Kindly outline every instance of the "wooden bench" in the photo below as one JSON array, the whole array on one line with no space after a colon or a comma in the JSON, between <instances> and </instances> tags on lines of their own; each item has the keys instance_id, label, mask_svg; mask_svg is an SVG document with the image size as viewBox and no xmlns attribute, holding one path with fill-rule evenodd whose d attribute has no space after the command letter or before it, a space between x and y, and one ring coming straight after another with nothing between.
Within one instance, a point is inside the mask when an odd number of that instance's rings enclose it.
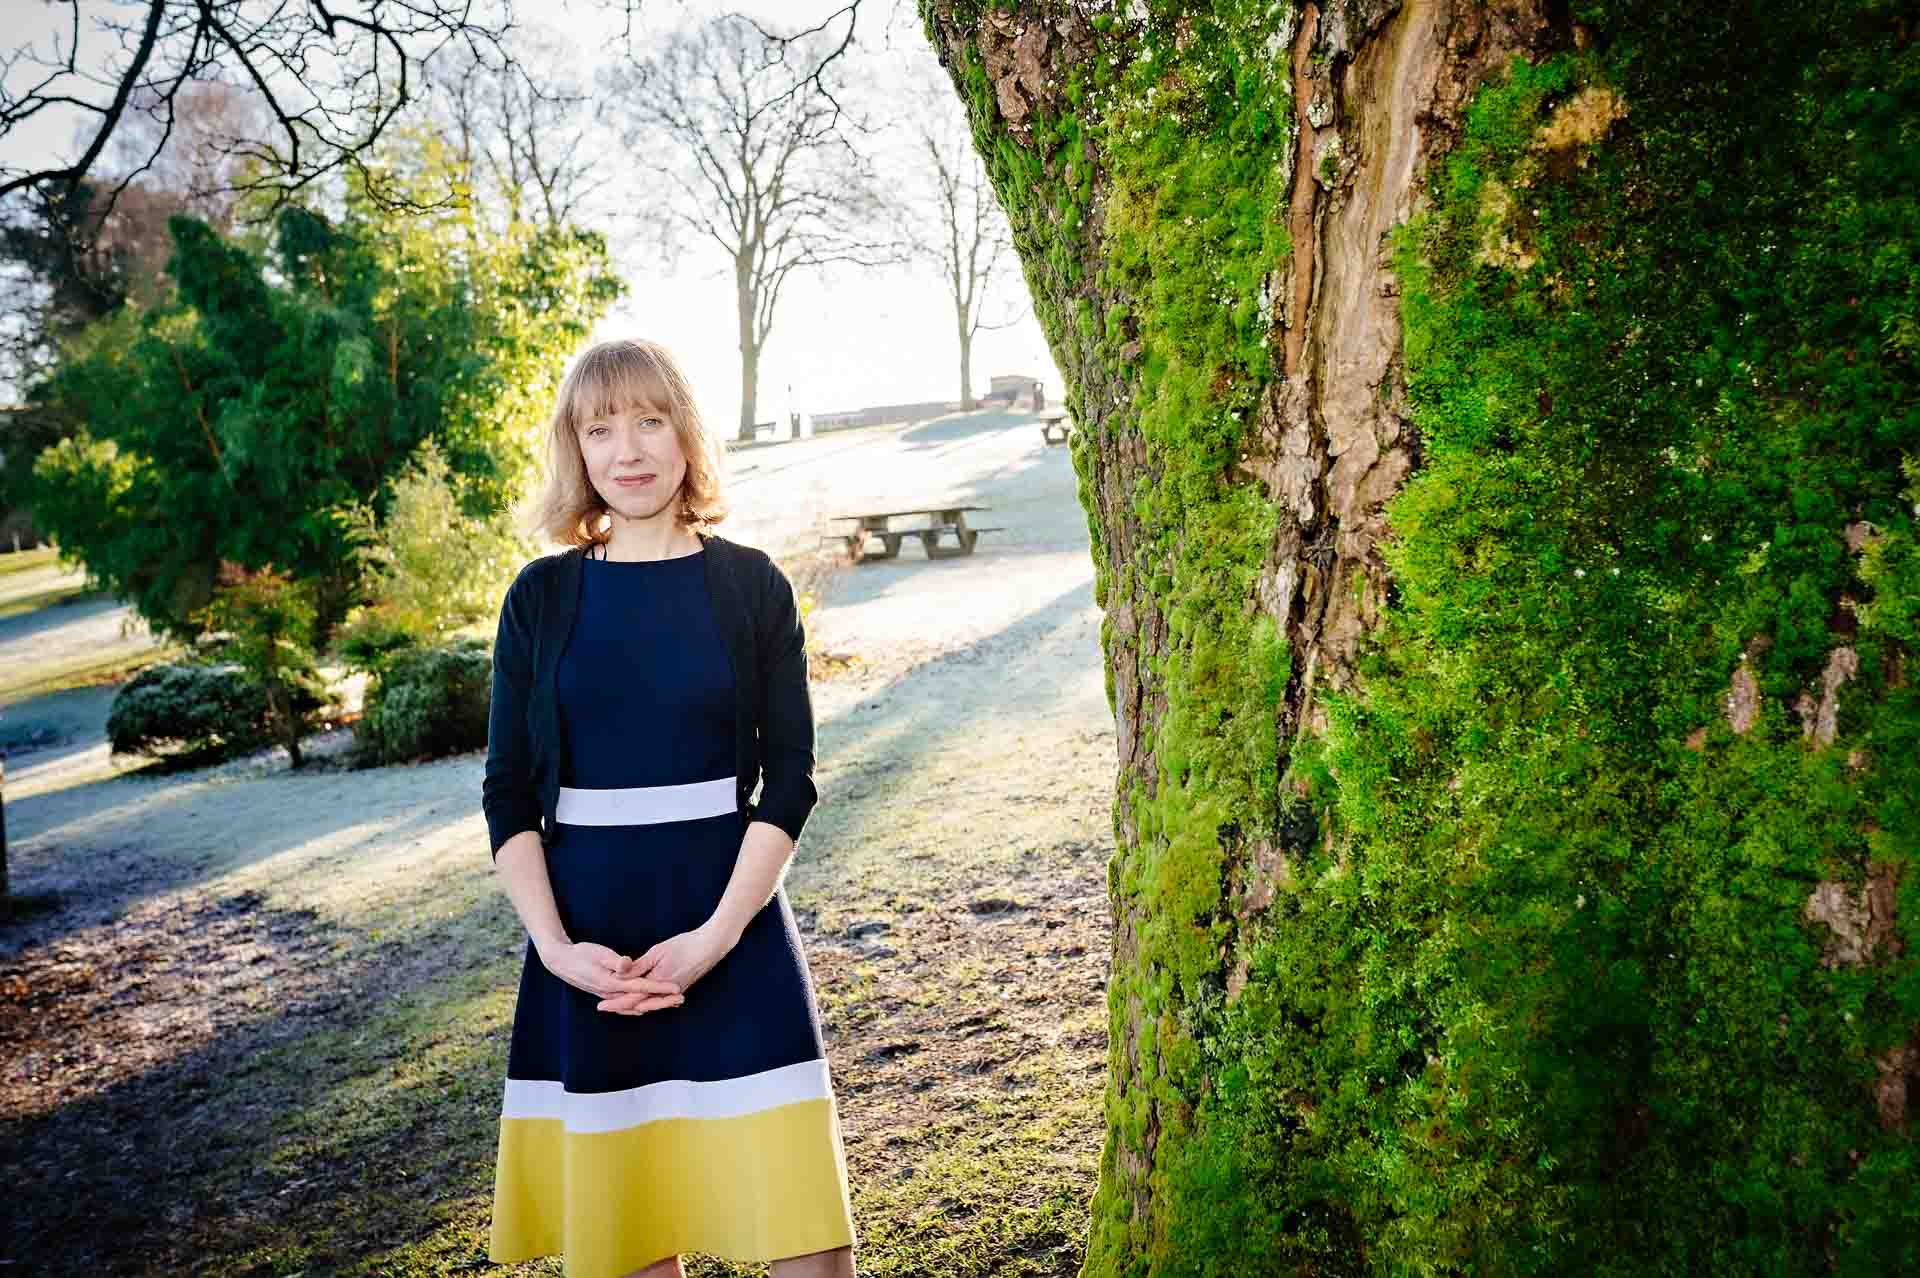
<instances>
[{"instance_id":1,"label":"wooden bench","mask_svg":"<svg viewBox=\"0 0 1920 1278\"><path fill-rule=\"evenodd\" d=\"M1064 424L1068 414L1064 413L1049 414L1043 418L1040 424L1044 442L1049 445L1068 442L1070 427Z\"/></svg>"},{"instance_id":2,"label":"wooden bench","mask_svg":"<svg viewBox=\"0 0 1920 1278\"><path fill-rule=\"evenodd\" d=\"M847 531L833 530L820 534L821 545L840 547L851 562L897 558L903 539L918 537L928 559L956 557L973 553L979 533L1006 530L996 526L969 526L964 512L986 510L985 506L959 506L828 516L829 522L850 521L855 525ZM894 517L927 516L925 526L901 528L889 526ZM878 553L868 553L875 542L881 547ZM944 544L943 539L950 532L953 544Z\"/></svg>"}]
</instances>

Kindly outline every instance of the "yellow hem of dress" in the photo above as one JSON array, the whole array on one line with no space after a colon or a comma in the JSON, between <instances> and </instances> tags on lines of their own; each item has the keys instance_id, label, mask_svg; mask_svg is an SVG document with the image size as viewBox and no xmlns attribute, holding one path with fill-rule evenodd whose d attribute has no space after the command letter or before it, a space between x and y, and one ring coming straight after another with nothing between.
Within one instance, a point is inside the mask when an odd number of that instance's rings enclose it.
<instances>
[{"instance_id":1,"label":"yellow hem of dress","mask_svg":"<svg viewBox=\"0 0 1920 1278\"><path fill-rule=\"evenodd\" d=\"M488 1259L506 1264L547 1255L564 1255L566 1278L616 1278L674 1253L700 1252L740 1263L757 1263L852 1245L854 1241L842 1139L831 1097L791 1103L732 1118L660 1119L611 1132L567 1132L559 1119L501 1119Z\"/></svg>"}]
</instances>

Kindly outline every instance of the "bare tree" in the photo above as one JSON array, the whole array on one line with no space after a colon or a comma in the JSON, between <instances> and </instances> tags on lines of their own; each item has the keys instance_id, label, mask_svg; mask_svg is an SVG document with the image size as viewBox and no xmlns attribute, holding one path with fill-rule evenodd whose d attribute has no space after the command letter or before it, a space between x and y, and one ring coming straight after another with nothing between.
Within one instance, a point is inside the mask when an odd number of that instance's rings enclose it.
<instances>
[{"instance_id":1,"label":"bare tree","mask_svg":"<svg viewBox=\"0 0 1920 1278\"><path fill-rule=\"evenodd\" d=\"M113 136L100 170L100 184L108 190L120 186L121 175L139 174L131 184L176 196L184 208L224 233L233 229L246 197L241 189L256 163L234 153L228 146L229 139L261 136L272 126L267 104L247 85L218 81L197 81L182 86L171 104L163 102L151 88L135 90L126 116Z\"/></svg>"},{"instance_id":2,"label":"bare tree","mask_svg":"<svg viewBox=\"0 0 1920 1278\"><path fill-rule=\"evenodd\" d=\"M165 269L172 247L166 224L174 214L189 213L225 232L232 229L242 201L234 186L240 164L221 147L220 139L263 129L266 117L259 101L243 87L213 81L183 85L163 119L161 105L147 89L136 90L95 176L76 184L23 188L5 201L0 229L0 387L17 396L51 365L60 343L128 301L144 308L158 302L167 288Z\"/></svg>"},{"instance_id":3,"label":"bare tree","mask_svg":"<svg viewBox=\"0 0 1920 1278\"><path fill-rule=\"evenodd\" d=\"M587 88L567 66L573 51L552 37L517 30L511 42L511 57L494 65L463 50L438 61L430 73L431 90L427 110L445 126L467 199L483 222L508 225L525 222L553 227L577 219L598 181L597 154L589 140L592 123Z\"/></svg>"},{"instance_id":4,"label":"bare tree","mask_svg":"<svg viewBox=\"0 0 1920 1278\"><path fill-rule=\"evenodd\" d=\"M239 163L237 188L270 192L275 206L318 180L344 170L359 170L378 199L384 189L364 160L396 115L421 93L424 66L449 46L464 46L473 56L502 62L499 41L510 23L505 10L467 0L350 0L346 3L260 3L253 0L150 0L82 14L81 0L63 0L67 18L45 47L24 46L0 56L0 141L45 112L77 111L83 122L78 153L72 160L0 163L0 197L35 189L72 191L101 173L110 144L138 111L159 124L152 148L107 189L109 201L157 160L167 147L186 88L199 81L224 80L252 87L271 125L268 129L220 136L216 146Z\"/></svg>"},{"instance_id":5,"label":"bare tree","mask_svg":"<svg viewBox=\"0 0 1920 1278\"><path fill-rule=\"evenodd\" d=\"M915 165L895 212L905 253L940 270L954 309L959 362L960 401L963 412L976 407L971 374L973 341L979 332L1011 326L1026 308L1023 299L1008 299L997 305L998 319L987 321L988 301L996 285L1017 272L1018 260L1012 251L1011 230L945 75L929 58L910 82L908 119Z\"/></svg>"},{"instance_id":6,"label":"bare tree","mask_svg":"<svg viewBox=\"0 0 1920 1278\"><path fill-rule=\"evenodd\" d=\"M735 14L674 33L649 62L619 64L607 74L602 104L632 154L649 157L645 169L679 197L652 201L643 216L668 252L686 235L722 248L734 265L741 360L740 439L754 436L759 362L772 330L782 288L794 272L839 263L875 266L898 258L874 229L883 208L873 176L842 130L857 125L841 105L844 38L825 29L781 35Z\"/></svg>"}]
</instances>

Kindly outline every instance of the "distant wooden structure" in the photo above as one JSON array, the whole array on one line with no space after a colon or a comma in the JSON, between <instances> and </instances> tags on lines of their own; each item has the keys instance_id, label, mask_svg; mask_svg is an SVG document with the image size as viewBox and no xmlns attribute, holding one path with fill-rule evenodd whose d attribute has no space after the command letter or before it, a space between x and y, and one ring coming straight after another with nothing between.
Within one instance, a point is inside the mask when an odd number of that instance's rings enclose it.
<instances>
[{"instance_id":1,"label":"distant wooden structure","mask_svg":"<svg viewBox=\"0 0 1920 1278\"><path fill-rule=\"evenodd\" d=\"M903 539L918 536L929 559L955 557L972 554L979 533L1005 530L999 527L975 527L966 523L966 512L990 509L976 504L828 516L828 521L850 523L851 527L821 533L821 545L841 548L849 561L857 563L872 559L896 559ZM919 527L892 527L892 519L925 515L925 523ZM942 539L951 532L954 545L945 545ZM878 553L868 553L877 540L881 548Z\"/></svg>"},{"instance_id":2,"label":"distant wooden structure","mask_svg":"<svg viewBox=\"0 0 1920 1278\"><path fill-rule=\"evenodd\" d=\"M1044 443L1050 445L1059 444L1067 442L1070 434L1070 428L1066 423L1067 413L1061 412L1043 416L1040 425Z\"/></svg>"},{"instance_id":3,"label":"distant wooden structure","mask_svg":"<svg viewBox=\"0 0 1920 1278\"><path fill-rule=\"evenodd\" d=\"M1023 398L1030 402L1034 412L1043 411L1045 403L1044 384L1038 379L1025 375L1003 374L990 377L990 390L976 402L983 407L996 404L1002 405L1011 412Z\"/></svg>"}]
</instances>

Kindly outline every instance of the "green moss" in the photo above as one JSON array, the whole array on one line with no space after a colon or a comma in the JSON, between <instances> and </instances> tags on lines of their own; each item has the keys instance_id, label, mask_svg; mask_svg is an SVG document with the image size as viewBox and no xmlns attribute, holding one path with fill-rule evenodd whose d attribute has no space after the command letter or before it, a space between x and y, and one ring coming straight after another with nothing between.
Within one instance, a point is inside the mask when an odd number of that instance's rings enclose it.
<instances>
[{"instance_id":1,"label":"green moss","mask_svg":"<svg viewBox=\"0 0 1920 1278\"><path fill-rule=\"evenodd\" d=\"M1328 738L1289 761L1289 774L1332 796L1335 840L1283 889L1240 1000L1199 1021L1216 1088L1183 1164L1228 1181L1201 1245L1238 1253L1243 1237L1326 1267L1377 1272L1883 1272L1912 1265L1920 1215L1891 1181L1914 1171L1910 1139L1875 1122L1875 1059L1913 1031L1920 980L1909 957L1855 969L1821 964L1827 931L1802 916L1814 882L1892 868L1908 915L1920 829L1920 699L1883 673L1911 651L1916 576L1881 566L1908 562L1914 503L1899 491L1899 460L1920 444L1913 365L1885 340L1912 305L1920 217L1913 149L1886 160L1920 85L1914 53L1883 57L1871 5L1796 10L1675 44L1652 10L1619 5L1585 15L1608 33L1600 52L1516 67L1477 96L1460 143L1435 174L1432 213L1396 237L1407 363L1425 465L1389 506L1395 601L1352 694L1327 696ZM1619 91L1631 109L1602 143L1552 157L1531 146L1554 110L1594 84ZM1790 702L1849 641L1863 655L1832 747L1811 750ZM1722 711L1740 649L1759 632L1774 642L1755 664L1766 703L1758 725L1736 737ZM1840 531L1861 517L1886 533L1867 556L1850 555ZM1267 1192L1245 1193L1262 1167L1288 1170ZM1857 634L1837 603L1872 598Z\"/></svg>"},{"instance_id":2,"label":"green moss","mask_svg":"<svg viewBox=\"0 0 1920 1278\"><path fill-rule=\"evenodd\" d=\"M1132 494L1132 516L1151 552L1122 569L1119 598L1134 598L1137 578L1168 620L1167 652L1156 661L1106 635L1107 661L1144 661L1142 679L1168 696L1163 720L1140 728L1159 769L1152 799L1138 778L1126 782L1135 837L1115 860L1114 887L1140 925L1135 962L1116 971L1109 999L1116 1044L1132 1041L1130 1072L1109 1092L1112 1131L1089 1250L1093 1269L1146 1246L1163 1261L1181 1247L1179 1231L1139 1233L1117 1151L1146 1149L1150 1121L1158 1124L1158 1149L1183 1148L1201 1093L1201 1056L1187 1011L1219 984L1223 943L1231 931L1221 911L1224 868L1237 832L1272 823L1277 785L1273 718L1290 674L1290 653L1270 619L1253 615L1252 586L1275 530L1276 513L1253 491L1219 484L1273 362L1260 302L1264 279L1288 253L1278 178L1291 137L1287 95L1261 45L1278 9L1265 5L1226 6L1200 22L1185 54L1150 28L1153 57L1118 67L1103 83L1104 58L1093 62L1103 115L1045 134L1052 143L1074 143L1085 134L1106 166L1104 237L1096 252L1063 236L1046 244L1047 281L1081 289L1074 311L1077 366L1111 367L1129 341L1139 341L1144 358L1127 369L1132 398L1102 429L1136 432L1151 458ZM1069 145L1056 198L1075 208L1090 202L1094 167L1085 149ZM1195 1187L1166 1183L1169 1163L1151 1174L1155 1195L1183 1201ZM1076 268L1084 260L1103 264L1099 278L1083 282Z\"/></svg>"},{"instance_id":3,"label":"green moss","mask_svg":"<svg viewBox=\"0 0 1920 1278\"><path fill-rule=\"evenodd\" d=\"M1291 122L1279 3L1153 4L1143 24L1102 12L1096 51L1031 118L1031 145L1009 138L978 65L963 70L977 128L1082 430L1073 442L1103 609L1156 609L1168 626L1163 655L1102 627L1108 670L1130 661L1166 710L1136 725L1157 774L1122 774L1108 889L1136 932L1110 983L1109 1137L1090 1233L1087 1273L1886 1273L1916 1265L1911 1143L1875 1121L1875 1062L1919 1023L1920 691L1912 674L1920 595L1911 458L1920 454L1919 54L1890 2L1672 12L1649 1L1576 4L1592 49L1515 65L1475 95L1456 146L1428 172L1428 212L1393 241L1420 469L1390 506L1392 597L1352 689L1315 691L1329 730L1287 755L1273 729L1295 670L1283 636L1248 603L1278 518L1252 486L1223 483L1273 367L1261 282L1284 264ZM1858 969L1823 964L1826 930L1803 916L1815 882L1858 884L1872 866L1896 876L1903 952ZM1271 906L1229 955L1228 875L1257 837L1287 855ZM1102 439L1138 440L1146 461L1119 500L1138 553L1110 566L1097 476ZM1831 747L1811 747L1790 705L1844 641L1858 653ZM1739 654L1758 635L1759 722L1736 736L1723 709ZM1554 114L1580 101L1597 127L1553 151L1536 145ZM1123 397L1089 424L1080 395ZM1877 530L1860 554L1841 535L1850 522ZM1234 1001L1222 989L1229 959L1247 964Z\"/></svg>"}]
</instances>

